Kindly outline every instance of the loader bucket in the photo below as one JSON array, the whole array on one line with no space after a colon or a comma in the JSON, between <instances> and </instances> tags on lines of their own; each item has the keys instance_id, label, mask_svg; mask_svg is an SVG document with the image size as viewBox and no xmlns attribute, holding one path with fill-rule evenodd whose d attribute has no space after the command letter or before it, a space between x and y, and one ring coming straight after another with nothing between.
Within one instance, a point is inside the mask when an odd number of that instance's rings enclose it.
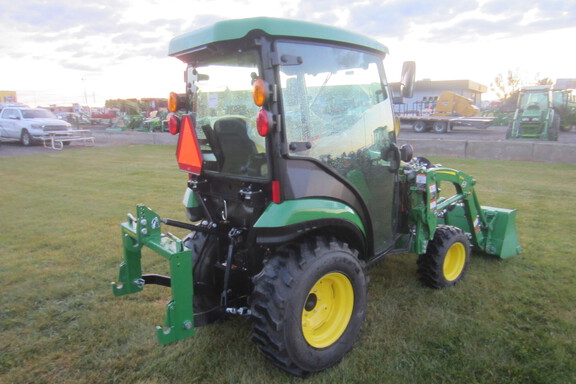
<instances>
[{"instance_id":1,"label":"loader bucket","mask_svg":"<svg viewBox=\"0 0 576 384\"><path fill-rule=\"evenodd\" d=\"M482 210L488 226L484 251L489 254L497 255L503 260L521 253L521 249L516 229L516 210L482 206Z\"/></svg>"},{"instance_id":2,"label":"loader bucket","mask_svg":"<svg viewBox=\"0 0 576 384\"><path fill-rule=\"evenodd\" d=\"M521 251L516 229L516 210L505 209L486 206L481 206L483 220L485 220L485 225L480 225L479 221L474 223L475 230L472 228L463 206L459 204L455 206L447 212L444 218L437 221L441 224L446 224L455 226L470 234L476 250L492 255L496 255L503 259L518 255Z\"/></svg>"}]
</instances>

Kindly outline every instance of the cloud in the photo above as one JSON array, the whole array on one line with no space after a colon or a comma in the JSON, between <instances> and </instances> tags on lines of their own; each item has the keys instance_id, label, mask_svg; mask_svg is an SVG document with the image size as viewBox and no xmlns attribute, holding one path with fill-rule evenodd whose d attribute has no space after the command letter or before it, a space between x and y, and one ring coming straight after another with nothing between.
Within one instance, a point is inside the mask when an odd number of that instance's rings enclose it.
<instances>
[{"instance_id":1,"label":"cloud","mask_svg":"<svg viewBox=\"0 0 576 384\"><path fill-rule=\"evenodd\" d=\"M318 0L313 2L307 1L301 1L298 6L298 10L289 15L295 18L329 24L339 23L342 27L368 35L378 37L397 37L408 33L413 25L419 25L450 20L455 16L461 13L473 11L479 7L479 1L448 0L433 3L422 0L396 0L378 1Z\"/></svg>"},{"instance_id":2,"label":"cloud","mask_svg":"<svg viewBox=\"0 0 576 384\"><path fill-rule=\"evenodd\" d=\"M370 3L356 7L351 10L350 23L351 28L360 30L364 33L374 36L393 37L400 37L410 32L413 26L419 26L434 23L447 21L462 13L473 11L478 7L478 2L474 1L469 1L449 0L436 3L432 3L419 0L409 0L401 1L393 1L380 5Z\"/></svg>"},{"instance_id":3,"label":"cloud","mask_svg":"<svg viewBox=\"0 0 576 384\"><path fill-rule=\"evenodd\" d=\"M377 38L401 38L419 28L429 27L427 35L422 38L426 41L473 41L484 36L521 36L558 29L573 27L576 23L576 3L572 0L553 0L549 1L533 0L492 0L483 2L475 1L448 0L440 2L432 2L421 0L355 1L345 0L318 0L313 2L301 0L296 11L291 13L289 17L339 26Z\"/></svg>"},{"instance_id":4,"label":"cloud","mask_svg":"<svg viewBox=\"0 0 576 384\"><path fill-rule=\"evenodd\" d=\"M74 58L70 58L60 61L59 64L64 68L82 72L87 73L96 73L100 71L101 67L94 65L87 64L86 60L75 60Z\"/></svg>"},{"instance_id":5,"label":"cloud","mask_svg":"<svg viewBox=\"0 0 576 384\"><path fill-rule=\"evenodd\" d=\"M99 25L101 29L116 24L109 22L118 18L122 10L122 1L112 7L103 7L104 2L76 1L54 1L48 2L36 0L29 0L24 2L13 2L2 7L3 14L2 19L10 20L16 23L21 27L28 29L32 29L38 32L58 32L76 27L81 24L94 26Z\"/></svg>"},{"instance_id":6,"label":"cloud","mask_svg":"<svg viewBox=\"0 0 576 384\"><path fill-rule=\"evenodd\" d=\"M40 87L41 82L57 76L35 75L37 67L54 74L61 69L58 79L87 77L102 79L91 86L100 86L108 92L120 81L126 82L131 76L137 85L148 88L149 81L142 85L141 78L162 75L164 84L172 74L158 68L177 66L181 63L167 57L168 43L171 38L185 31L197 29L227 18L261 16L286 17L342 27L386 42L390 41L414 52L425 51L431 41L451 49L455 46L462 48L481 46L502 38L539 37L546 32L576 27L576 2L572 0L447 0L440 2L417 0L274 0L266 2L259 0L185 0L170 2L158 0L39 0L11 1L5 0L0 12L0 66L4 71L0 75L0 82L15 89L19 87ZM177 83L181 82L181 74L179 69L174 76ZM121 89L133 91L127 84ZM64 80L59 80L58 86L66 84ZM568 35L564 44L570 43Z\"/></svg>"},{"instance_id":7,"label":"cloud","mask_svg":"<svg viewBox=\"0 0 576 384\"><path fill-rule=\"evenodd\" d=\"M447 23L443 26L437 26L430 30L428 41L474 41L482 38L497 36L503 38L528 36L533 34L573 27L576 23L576 3L572 1L555 1L511 0L506 2L498 1L490 1L485 3L474 12L454 23Z\"/></svg>"},{"instance_id":8,"label":"cloud","mask_svg":"<svg viewBox=\"0 0 576 384\"><path fill-rule=\"evenodd\" d=\"M139 21L137 17L127 17L131 11L127 2L95 1L46 1L30 0L25 2L15 2L4 7L0 15L0 35L5 37L2 42L2 50L4 57L23 62L36 62L45 65L56 65L65 70L97 75L106 72L108 67L120 64L125 60L134 59L146 60L167 57L167 42L171 36L181 31L189 22L180 17L170 19L161 17Z\"/></svg>"}]
</instances>

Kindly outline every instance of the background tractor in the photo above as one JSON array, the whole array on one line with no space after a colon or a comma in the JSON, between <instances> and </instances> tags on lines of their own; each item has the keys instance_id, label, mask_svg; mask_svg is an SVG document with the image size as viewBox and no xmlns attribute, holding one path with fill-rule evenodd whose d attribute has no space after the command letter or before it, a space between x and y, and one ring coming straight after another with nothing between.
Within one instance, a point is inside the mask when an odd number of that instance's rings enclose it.
<instances>
[{"instance_id":1,"label":"background tractor","mask_svg":"<svg viewBox=\"0 0 576 384\"><path fill-rule=\"evenodd\" d=\"M557 141L560 127L560 114L555 110L552 95L552 87L549 85L533 86L521 88L519 95L517 108L506 134L506 139L527 139L538 140Z\"/></svg>"},{"instance_id":2,"label":"background tractor","mask_svg":"<svg viewBox=\"0 0 576 384\"><path fill-rule=\"evenodd\" d=\"M185 93L169 95L169 132L179 135L176 156L179 168L189 175L183 201L188 221L163 218L146 206L137 205L137 214L122 224L124 259L113 291L117 296L138 292L151 283L170 287L173 299L168 302L165 327L156 327L160 343L168 343L194 335L195 328L209 324L229 315L246 316L253 324L252 340L273 364L294 375L305 376L337 364L357 340L367 309L367 269L390 254L418 253L418 271L424 284L434 288L451 287L463 278L472 250L506 259L520 252L515 226L515 210L481 206L474 189L476 180L461 171L435 166L424 158L412 158L412 148L396 146L399 123L394 117L391 94L382 63L389 50L379 42L344 30L305 22L265 18L220 21L212 26L176 37L170 43L169 54L185 62ZM150 248L169 261L170 276L142 274L142 247ZM403 95L410 97L414 80L415 63L407 62L403 68ZM184 228L190 233L182 238L161 231L164 226ZM453 194L445 195L445 187L452 186Z\"/></svg>"},{"instance_id":3,"label":"background tractor","mask_svg":"<svg viewBox=\"0 0 576 384\"><path fill-rule=\"evenodd\" d=\"M553 89L553 104L556 111L560 116L560 131L571 131L576 125L576 97L574 94L572 89Z\"/></svg>"}]
</instances>

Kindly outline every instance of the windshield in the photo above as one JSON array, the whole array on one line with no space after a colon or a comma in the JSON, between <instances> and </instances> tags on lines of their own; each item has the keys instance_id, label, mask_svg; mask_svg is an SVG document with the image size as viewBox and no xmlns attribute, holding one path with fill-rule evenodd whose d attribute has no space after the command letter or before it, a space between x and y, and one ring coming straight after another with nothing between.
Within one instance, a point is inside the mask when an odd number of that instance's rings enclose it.
<instances>
[{"instance_id":1,"label":"windshield","mask_svg":"<svg viewBox=\"0 0 576 384\"><path fill-rule=\"evenodd\" d=\"M529 110L543 110L549 107L549 92L525 92L520 94L520 99L519 104L522 109Z\"/></svg>"},{"instance_id":2,"label":"windshield","mask_svg":"<svg viewBox=\"0 0 576 384\"><path fill-rule=\"evenodd\" d=\"M27 119L42 118L50 118L54 119L58 118L50 111L41 109L29 109L27 110L22 110L22 112L23 118Z\"/></svg>"},{"instance_id":3,"label":"windshield","mask_svg":"<svg viewBox=\"0 0 576 384\"><path fill-rule=\"evenodd\" d=\"M259 77L258 56L256 52L250 51L233 55L207 66L200 66L196 68L199 80L198 89L194 106L196 114L196 132L202 148L204 164L204 169L209 172L219 172L238 176L267 177L268 173L266 161L266 147L264 138L258 135L256 127L256 117L259 109L254 103L252 93L252 83L254 79Z\"/></svg>"}]
</instances>

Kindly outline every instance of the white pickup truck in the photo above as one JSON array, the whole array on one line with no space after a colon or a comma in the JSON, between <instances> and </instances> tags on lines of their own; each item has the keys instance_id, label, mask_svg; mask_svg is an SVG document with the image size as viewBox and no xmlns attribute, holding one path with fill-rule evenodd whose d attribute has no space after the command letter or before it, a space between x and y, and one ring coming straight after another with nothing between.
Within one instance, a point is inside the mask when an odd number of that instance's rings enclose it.
<instances>
[{"instance_id":1,"label":"white pickup truck","mask_svg":"<svg viewBox=\"0 0 576 384\"><path fill-rule=\"evenodd\" d=\"M9 107L4 107L0 113L0 138L7 139L19 140L23 146L27 146L31 144L35 141L40 141L48 137L50 133L62 131L70 131L72 126L68 122L58 119L51 111L37 108Z\"/></svg>"}]
</instances>

